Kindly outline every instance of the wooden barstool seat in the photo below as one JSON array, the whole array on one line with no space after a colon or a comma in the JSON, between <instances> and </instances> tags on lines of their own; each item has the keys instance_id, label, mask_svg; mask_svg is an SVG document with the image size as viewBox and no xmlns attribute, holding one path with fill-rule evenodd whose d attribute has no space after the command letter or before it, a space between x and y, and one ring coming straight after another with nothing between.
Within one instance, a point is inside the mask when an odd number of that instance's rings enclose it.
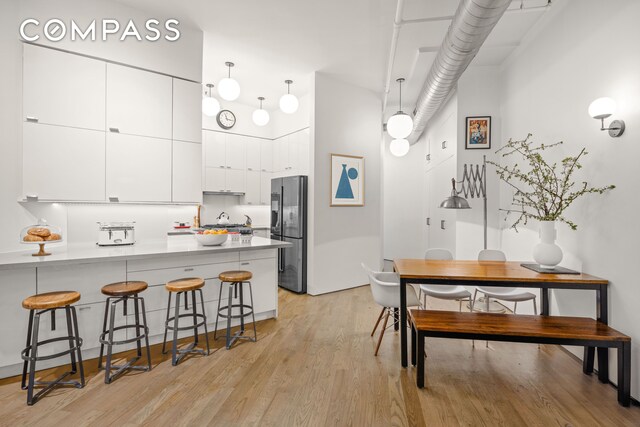
<instances>
[{"instance_id":1,"label":"wooden barstool seat","mask_svg":"<svg viewBox=\"0 0 640 427\"><path fill-rule=\"evenodd\" d=\"M135 295L147 289L149 285L145 282L141 281L125 281L123 282L119 282L106 285L101 288L101 291L104 295L116 297L127 296Z\"/></svg>"},{"instance_id":2,"label":"wooden barstool seat","mask_svg":"<svg viewBox=\"0 0 640 427\"><path fill-rule=\"evenodd\" d=\"M252 273L248 271L237 270L235 271L226 271L219 274L219 280L222 282L226 282L231 283L249 281L252 277Z\"/></svg>"},{"instance_id":3,"label":"wooden barstool seat","mask_svg":"<svg viewBox=\"0 0 640 427\"><path fill-rule=\"evenodd\" d=\"M54 308L60 308L74 303L80 300L81 294L75 291L57 291L53 292L43 293L31 296L22 301L22 308L30 310L42 310Z\"/></svg>"},{"instance_id":4,"label":"wooden barstool seat","mask_svg":"<svg viewBox=\"0 0 640 427\"><path fill-rule=\"evenodd\" d=\"M202 278L186 278L184 279L179 279L168 282L165 286L169 292L183 292L194 291L200 289L204 286L205 282Z\"/></svg>"}]
</instances>

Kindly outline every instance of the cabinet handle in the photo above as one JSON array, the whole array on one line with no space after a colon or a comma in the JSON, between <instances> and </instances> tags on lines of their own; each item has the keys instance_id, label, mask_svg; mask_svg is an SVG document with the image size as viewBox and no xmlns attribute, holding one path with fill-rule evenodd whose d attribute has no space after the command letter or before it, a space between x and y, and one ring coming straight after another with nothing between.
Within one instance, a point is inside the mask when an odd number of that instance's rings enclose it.
<instances>
[{"instance_id":1,"label":"cabinet handle","mask_svg":"<svg viewBox=\"0 0 640 427\"><path fill-rule=\"evenodd\" d=\"M441 220L441 229L444 229L442 230L446 229L445 226L445 220Z\"/></svg>"},{"instance_id":2,"label":"cabinet handle","mask_svg":"<svg viewBox=\"0 0 640 427\"><path fill-rule=\"evenodd\" d=\"M189 272L194 270L194 268L185 268L184 270L185 272Z\"/></svg>"},{"instance_id":3,"label":"cabinet handle","mask_svg":"<svg viewBox=\"0 0 640 427\"><path fill-rule=\"evenodd\" d=\"M252 205L254 203L250 202L247 202L248 205Z\"/></svg>"},{"instance_id":4,"label":"cabinet handle","mask_svg":"<svg viewBox=\"0 0 640 427\"><path fill-rule=\"evenodd\" d=\"M253 169L251 168L247 168L248 171L253 171Z\"/></svg>"},{"instance_id":5,"label":"cabinet handle","mask_svg":"<svg viewBox=\"0 0 640 427\"><path fill-rule=\"evenodd\" d=\"M109 131L115 133L119 133L119 131L120 133L119 128L111 127L110 126Z\"/></svg>"},{"instance_id":6,"label":"cabinet handle","mask_svg":"<svg viewBox=\"0 0 640 427\"><path fill-rule=\"evenodd\" d=\"M431 225L430 217L427 217L426 220L426 225L429 226Z\"/></svg>"},{"instance_id":7,"label":"cabinet handle","mask_svg":"<svg viewBox=\"0 0 640 427\"><path fill-rule=\"evenodd\" d=\"M82 306L77 308L79 309L77 310L82 311L91 309L91 306Z\"/></svg>"},{"instance_id":8,"label":"cabinet handle","mask_svg":"<svg viewBox=\"0 0 640 427\"><path fill-rule=\"evenodd\" d=\"M226 166L227 169L231 169L231 167L230 166Z\"/></svg>"},{"instance_id":9,"label":"cabinet handle","mask_svg":"<svg viewBox=\"0 0 640 427\"><path fill-rule=\"evenodd\" d=\"M225 168L225 166L219 166L219 168Z\"/></svg>"},{"instance_id":10,"label":"cabinet handle","mask_svg":"<svg viewBox=\"0 0 640 427\"><path fill-rule=\"evenodd\" d=\"M251 263L247 262L244 262L239 265L248 265Z\"/></svg>"},{"instance_id":11,"label":"cabinet handle","mask_svg":"<svg viewBox=\"0 0 640 427\"><path fill-rule=\"evenodd\" d=\"M109 196L109 201L112 202L117 202L119 201L119 197L117 196Z\"/></svg>"},{"instance_id":12,"label":"cabinet handle","mask_svg":"<svg viewBox=\"0 0 640 427\"><path fill-rule=\"evenodd\" d=\"M442 149L446 149L447 143L447 141L443 141L442 144Z\"/></svg>"},{"instance_id":13,"label":"cabinet handle","mask_svg":"<svg viewBox=\"0 0 640 427\"><path fill-rule=\"evenodd\" d=\"M36 117L32 116L26 116L26 121L28 122L32 122L36 123L40 120Z\"/></svg>"},{"instance_id":14,"label":"cabinet handle","mask_svg":"<svg viewBox=\"0 0 640 427\"><path fill-rule=\"evenodd\" d=\"M266 172L266 169L263 169L260 171L265 172Z\"/></svg>"},{"instance_id":15,"label":"cabinet handle","mask_svg":"<svg viewBox=\"0 0 640 427\"><path fill-rule=\"evenodd\" d=\"M426 155L426 160L427 162L431 161L431 155L429 154Z\"/></svg>"}]
</instances>

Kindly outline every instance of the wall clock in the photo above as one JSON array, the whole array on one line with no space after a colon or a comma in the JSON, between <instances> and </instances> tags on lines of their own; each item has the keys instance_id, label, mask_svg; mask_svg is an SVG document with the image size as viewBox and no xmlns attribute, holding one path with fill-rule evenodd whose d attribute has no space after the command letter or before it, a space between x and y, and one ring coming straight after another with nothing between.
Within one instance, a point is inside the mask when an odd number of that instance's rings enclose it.
<instances>
[{"instance_id":1,"label":"wall clock","mask_svg":"<svg viewBox=\"0 0 640 427\"><path fill-rule=\"evenodd\" d=\"M231 129L236 123L236 118L233 112L229 110L221 110L218 114L216 118L218 125L222 128L226 130Z\"/></svg>"}]
</instances>

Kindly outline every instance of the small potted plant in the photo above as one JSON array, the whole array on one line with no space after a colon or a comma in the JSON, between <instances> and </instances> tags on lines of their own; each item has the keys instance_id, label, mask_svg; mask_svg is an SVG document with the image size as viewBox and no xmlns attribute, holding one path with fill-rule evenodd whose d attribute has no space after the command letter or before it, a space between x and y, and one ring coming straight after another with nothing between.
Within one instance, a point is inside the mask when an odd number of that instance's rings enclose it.
<instances>
[{"instance_id":1,"label":"small potted plant","mask_svg":"<svg viewBox=\"0 0 640 427\"><path fill-rule=\"evenodd\" d=\"M552 269L559 264L563 257L562 250L555 243L557 222L565 223L573 230L577 230L578 225L565 216L565 211L574 201L583 196L594 193L602 194L616 186L592 187L585 180L579 183L574 180L574 173L582 167L580 159L588 154L584 147L576 156L566 157L559 162L548 163L543 156L543 152L563 144L563 141L548 145L543 144L537 145L531 140L532 135L528 134L524 140L509 140L506 145L495 152L502 153L502 157L519 157L522 161L522 165L517 162L512 165L503 166L495 162L487 161L495 167L499 178L514 189L512 204L513 208L502 210L507 212L507 220L511 214L519 215L511 227L517 230L518 225L525 225L531 219L540 221L540 242L534 247L533 258L542 268Z\"/></svg>"}]
</instances>

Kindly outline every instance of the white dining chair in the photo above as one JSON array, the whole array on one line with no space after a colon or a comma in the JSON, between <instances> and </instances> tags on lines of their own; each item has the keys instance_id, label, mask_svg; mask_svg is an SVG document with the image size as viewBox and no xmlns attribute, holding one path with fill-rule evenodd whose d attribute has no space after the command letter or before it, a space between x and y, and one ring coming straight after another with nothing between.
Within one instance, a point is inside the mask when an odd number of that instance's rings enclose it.
<instances>
[{"instance_id":1,"label":"white dining chair","mask_svg":"<svg viewBox=\"0 0 640 427\"><path fill-rule=\"evenodd\" d=\"M374 301L383 308L382 309L371 334L372 337L384 316L383 324L376 347L374 355L377 356L382 339L387 328L388 318L394 316L393 309L400 309L400 278L396 273L390 272L378 272L374 271L362 262L362 267L368 274L370 282L370 286ZM407 307L415 307L421 305L412 287L407 287L407 292L406 297L407 303Z\"/></svg>"},{"instance_id":2,"label":"white dining chair","mask_svg":"<svg viewBox=\"0 0 640 427\"><path fill-rule=\"evenodd\" d=\"M510 287L501 287L479 286L475 290L471 307L473 312L478 292L484 294L485 306L485 310L489 313L490 297L502 301L514 302L513 312L515 315L517 308L517 303L532 300L534 312L537 315L536 295L532 293L520 290L521 289ZM480 251L478 257L478 261L493 261L506 262L506 257L502 251L496 250L485 250Z\"/></svg>"},{"instance_id":3,"label":"white dining chair","mask_svg":"<svg viewBox=\"0 0 640 427\"><path fill-rule=\"evenodd\" d=\"M462 302L466 300L469 301L471 307L471 294L465 287L458 285L437 285L421 284L419 288L420 292L419 298L423 300L423 307L426 307L426 297L428 296L439 299L459 301L459 311L462 311ZM453 255L448 249L434 248L426 250L425 257L426 260L453 260Z\"/></svg>"}]
</instances>

